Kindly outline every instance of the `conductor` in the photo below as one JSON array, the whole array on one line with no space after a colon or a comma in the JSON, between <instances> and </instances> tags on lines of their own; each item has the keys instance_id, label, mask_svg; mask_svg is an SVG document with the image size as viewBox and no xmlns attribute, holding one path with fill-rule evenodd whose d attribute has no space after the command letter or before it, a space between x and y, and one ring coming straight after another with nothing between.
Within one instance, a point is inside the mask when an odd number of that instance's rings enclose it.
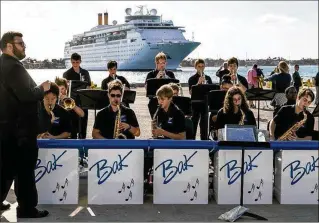
<instances>
[{"instance_id":1,"label":"conductor","mask_svg":"<svg viewBox=\"0 0 319 223\"><path fill-rule=\"evenodd\" d=\"M50 89L50 84L49 80L36 87L36 84L20 61L26 56L25 53L26 46L22 38L22 34L18 32L7 32L2 37L0 43L1 49L3 53L0 57L0 149L1 153L0 157L1 197L1 211L9 210L10 206L3 204L14 180L15 180L14 188L17 199L17 218L37 218L46 217L49 213L47 210L39 211L36 207L38 203L38 197L35 179L35 169L38 156L37 134L38 132L38 111L40 103L43 99L44 93Z\"/></svg>"}]
</instances>

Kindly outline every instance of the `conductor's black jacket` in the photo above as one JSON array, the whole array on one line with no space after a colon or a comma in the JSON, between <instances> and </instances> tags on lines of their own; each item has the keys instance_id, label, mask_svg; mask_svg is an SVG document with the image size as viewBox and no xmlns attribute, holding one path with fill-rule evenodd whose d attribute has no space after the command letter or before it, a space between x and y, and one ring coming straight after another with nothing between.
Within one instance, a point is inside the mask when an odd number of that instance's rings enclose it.
<instances>
[{"instance_id":1,"label":"conductor's black jacket","mask_svg":"<svg viewBox=\"0 0 319 223\"><path fill-rule=\"evenodd\" d=\"M6 54L2 54L0 57L0 130L11 131L21 136L31 136L37 133L38 123L38 116L40 107L40 103L44 96L44 90L42 86L37 86L36 84L22 64L18 59Z\"/></svg>"}]
</instances>

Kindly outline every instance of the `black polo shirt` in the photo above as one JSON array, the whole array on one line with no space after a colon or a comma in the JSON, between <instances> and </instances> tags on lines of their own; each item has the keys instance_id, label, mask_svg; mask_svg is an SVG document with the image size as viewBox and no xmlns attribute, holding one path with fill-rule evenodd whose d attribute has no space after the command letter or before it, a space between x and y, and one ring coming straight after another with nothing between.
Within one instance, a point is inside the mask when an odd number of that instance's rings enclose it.
<instances>
[{"instance_id":1,"label":"black polo shirt","mask_svg":"<svg viewBox=\"0 0 319 223\"><path fill-rule=\"evenodd\" d=\"M115 112L112 109L111 105L110 105L98 112L97 116L96 117L93 129L98 129L103 137L107 139L113 139L114 131L115 120L119 111ZM134 127L139 127L139 125L135 114L133 110L122 105L120 106L121 110L121 122L127 123L128 124ZM122 132L127 138L128 139L135 139L135 137L129 130L125 130L127 131Z\"/></svg>"},{"instance_id":2,"label":"black polo shirt","mask_svg":"<svg viewBox=\"0 0 319 223\"><path fill-rule=\"evenodd\" d=\"M248 82L246 78L244 76L237 74L237 78L240 84L242 84L247 90L248 88Z\"/></svg>"},{"instance_id":3,"label":"black polo shirt","mask_svg":"<svg viewBox=\"0 0 319 223\"><path fill-rule=\"evenodd\" d=\"M71 122L69 113L59 105L57 103L52 111L55 117L55 121L51 124L51 115L47 113L47 112L44 107L43 102L42 104L42 108L40 116L41 127L40 128L40 133L42 133L48 131L51 135L56 136L62 134L63 132L67 132L71 133Z\"/></svg>"},{"instance_id":4,"label":"black polo shirt","mask_svg":"<svg viewBox=\"0 0 319 223\"><path fill-rule=\"evenodd\" d=\"M164 109L160 109L158 113L157 114L158 120L158 124L159 128L163 128L162 129L175 134L186 132L185 123L185 117L183 112L173 103L171 103L166 113ZM166 137L164 138L168 139L170 138Z\"/></svg>"},{"instance_id":5,"label":"black polo shirt","mask_svg":"<svg viewBox=\"0 0 319 223\"><path fill-rule=\"evenodd\" d=\"M156 77L159 72L159 70L155 69L157 70L153 70L148 73L146 78L145 83L146 85L146 81L153 78L157 78ZM167 76L172 79L175 79L175 76L173 72L168 70L165 70L166 75L164 76Z\"/></svg>"},{"instance_id":6,"label":"black polo shirt","mask_svg":"<svg viewBox=\"0 0 319 223\"><path fill-rule=\"evenodd\" d=\"M125 77L116 75L115 78L115 79L111 76L109 76L102 81L101 85L101 89L104 90L108 90L108 83L116 79L118 79L123 83L121 84L125 84L126 87L130 88L130 84L129 83Z\"/></svg>"},{"instance_id":7,"label":"black polo shirt","mask_svg":"<svg viewBox=\"0 0 319 223\"><path fill-rule=\"evenodd\" d=\"M274 118L274 119L276 126L274 134L275 138L276 139L277 139L281 136L290 128L295 124L300 121L304 118L303 111L298 114L295 113L295 106L297 105L289 105L287 106L283 106L278 112ZM306 111L307 116L307 120L305 124L296 132L296 134L299 138L303 138L307 136L312 136L312 135L314 128L314 118L312 114L308 111Z\"/></svg>"},{"instance_id":8,"label":"black polo shirt","mask_svg":"<svg viewBox=\"0 0 319 223\"><path fill-rule=\"evenodd\" d=\"M189 88L190 91L193 85L197 85L198 81L200 77L201 76L197 73L193 75L189 78L188 82ZM207 84L212 84L212 82L211 78L207 75L205 75L205 79L207 82Z\"/></svg>"},{"instance_id":9,"label":"black polo shirt","mask_svg":"<svg viewBox=\"0 0 319 223\"><path fill-rule=\"evenodd\" d=\"M80 73L75 72L72 66L70 69L63 73L63 78L68 79L66 80L71 80L86 81L89 85L90 87L91 83L91 79L88 71L80 67Z\"/></svg>"},{"instance_id":10,"label":"black polo shirt","mask_svg":"<svg viewBox=\"0 0 319 223\"><path fill-rule=\"evenodd\" d=\"M223 108L222 108L218 111L217 116L216 125L217 129L221 129L225 127L226 124L229 124L238 125L242 117L242 115L240 111L239 111L236 113L225 113L223 112ZM250 110L248 110L244 112L245 114L244 125L252 125L256 126L256 120L252 111Z\"/></svg>"}]
</instances>

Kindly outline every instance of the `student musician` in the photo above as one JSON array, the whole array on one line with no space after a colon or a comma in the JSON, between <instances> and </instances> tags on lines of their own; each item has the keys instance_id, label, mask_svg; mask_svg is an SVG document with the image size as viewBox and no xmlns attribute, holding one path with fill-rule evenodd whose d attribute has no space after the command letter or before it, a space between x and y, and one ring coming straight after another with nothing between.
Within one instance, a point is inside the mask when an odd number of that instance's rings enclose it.
<instances>
[{"instance_id":1,"label":"student musician","mask_svg":"<svg viewBox=\"0 0 319 223\"><path fill-rule=\"evenodd\" d=\"M149 72L147 75L145 82L145 89L146 87L147 80L151 79L152 78L157 78L159 79L164 78L168 78L175 79L175 76L173 72L168 70L166 70L167 61L167 57L166 56L162 51L155 56L155 61L156 69Z\"/></svg>"},{"instance_id":2,"label":"student musician","mask_svg":"<svg viewBox=\"0 0 319 223\"><path fill-rule=\"evenodd\" d=\"M123 83L121 84L125 84L125 90L129 90L130 89L130 85L126 78L123 76L117 75L117 62L113 60L112 60L107 63L107 67L109 74L109 76L102 81L101 85L101 89L104 90L108 90L108 84L112 81L118 79Z\"/></svg>"},{"instance_id":3,"label":"student musician","mask_svg":"<svg viewBox=\"0 0 319 223\"><path fill-rule=\"evenodd\" d=\"M140 135L140 130L138 122L135 114L133 110L122 105L121 100L124 89L120 81L114 80L109 83L108 88L108 95L110 103L107 107L98 112L95 121L93 128L92 135L93 139L134 139Z\"/></svg>"},{"instance_id":4,"label":"student musician","mask_svg":"<svg viewBox=\"0 0 319 223\"><path fill-rule=\"evenodd\" d=\"M154 138L172 139L179 140L183 140L186 138L185 119L184 113L172 102L173 96L173 90L168 83L167 85L162 86L157 90L156 94L158 101L159 106L153 117L152 122L152 133Z\"/></svg>"},{"instance_id":5,"label":"student musician","mask_svg":"<svg viewBox=\"0 0 319 223\"><path fill-rule=\"evenodd\" d=\"M70 110L67 111L69 112L72 124L72 129L71 138L73 139L77 139L77 133L79 133L79 126L80 118L83 118L85 115L84 111L78 106L76 105L79 104L79 101L75 100L75 104L74 107ZM64 107L63 103L64 99L68 98L67 94L68 92L68 83L66 79L64 78L56 77L55 82L58 85L59 89L59 97L57 102L60 106Z\"/></svg>"},{"instance_id":6,"label":"student musician","mask_svg":"<svg viewBox=\"0 0 319 223\"><path fill-rule=\"evenodd\" d=\"M40 119L40 133L37 138L46 139L68 139L71 135L71 123L69 113L63 108L57 104L57 100L59 96L59 88L56 84L51 82L50 91L45 92L41 110L39 115Z\"/></svg>"},{"instance_id":7,"label":"student musician","mask_svg":"<svg viewBox=\"0 0 319 223\"><path fill-rule=\"evenodd\" d=\"M81 55L80 55L77 53L73 53L71 56L71 61L72 67L69 69L64 73L63 74L63 78L67 79L68 80L74 80L83 81L87 82L88 86L88 89L91 84L91 80L90 75L88 71L84 69L80 66L81 62ZM81 120L81 136L84 140L86 137L87 131L88 113L88 109L83 109L85 115ZM74 121L74 122L77 121L77 117Z\"/></svg>"},{"instance_id":8,"label":"student musician","mask_svg":"<svg viewBox=\"0 0 319 223\"><path fill-rule=\"evenodd\" d=\"M205 120L205 114L206 108L205 110L205 105L206 104L198 102L200 103L192 103L192 118L194 134L193 133L193 137L194 141L196 137L197 127L200 120L200 134L201 140L207 140L208 136L207 135L207 124ZM206 84L212 84L212 80L209 76L204 74L205 65L205 61L203 59L199 59L195 61L195 65L194 65L197 72L192 76L190 77L188 81L189 89L190 94L192 94L192 86Z\"/></svg>"},{"instance_id":9,"label":"student musician","mask_svg":"<svg viewBox=\"0 0 319 223\"><path fill-rule=\"evenodd\" d=\"M297 100L295 105L289 105L281 107L281 108L276 115L270 122L270 139L283 141L288 140L312 140L312 137L314 129L314 117L310 112L306 110L314 99L314 94L311 89L306 88L302 88L299 92L297 96Z\"/></svg>"},{"instance_id":10,"label":"student musician","mask_svg":"<svg viewBox=\"0 0 319 223\"><path fill-rule=\"evenodd\" d=\"M246 97L240 87L236 86L232 86L227 92L224 101L224 106L218 111L215 126L216 124L216 129L220 129L224 128L226 124L243 125L256 125L256 121L253 113L249 108Z\"/></svg>"},{"instance_id":11,"label":"student musician","mask_svg":"<svg viewBox=\"0 0 319 223\"><path fill-rule=\"evenodd\" d=\"M238 59L234 57L233 57L228 60L228 68L230 72L231 79L234 85L235 85L239 86L242 90L244 93L248 88L248 82L246 78L245 77L238 74Z\"/></svg>"}]
</instances>

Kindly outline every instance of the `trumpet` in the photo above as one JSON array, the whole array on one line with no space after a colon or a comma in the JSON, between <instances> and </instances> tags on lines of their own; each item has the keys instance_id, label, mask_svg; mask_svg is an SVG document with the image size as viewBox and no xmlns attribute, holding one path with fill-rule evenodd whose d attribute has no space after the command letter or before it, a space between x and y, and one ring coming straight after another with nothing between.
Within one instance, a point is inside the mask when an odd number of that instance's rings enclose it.
<instances>
[{"instance_id":1,"label":"trumpet","mask_svg":"<svg viewBox=\"0 0 319 223\"><path fill-rule=\"evenodd\" d=\"M158 74L160 79L166 78L165 77L166 74L165 70L160 70Z\"/></svg>"},{"instance_id":2,"label":"trumpet","mask_svg":"<svg viewBox=\"0 0 319 223\"><path fill-rule=\"evenodd\" d=\"M158 127L158 112L160 111L161 107L160 105L159 105L155 113L151 122L151 126L152 130L159 128ZM154 139L159 138L163 138L163 136L157 136L157 137L154 135L152 135L153 140Z\"/></svg>"},{"instance_id":3,"label":"trumpet","mask_svg":"<svg viewBox=\"0 0 319 223\"><path fill-rule=\"evenodd\" d=\"M74 108L76 105L74 99L71 98L71 87L72 81L70 81L70 83L68 93L68 97L67 97L63 99L62 100L62 107L66 110L68 111L74 109Z\"/></svg>"},{"instance_id":4,"label":"trumpet","mask_svg":"<svg viewBox=\"0 0 319 223\"><path fill-rule=\"evenodd\" d=\"M203 71L201 70L199 70L198 73L200 76L200 77L204 77L204 81L203 84L207 84L207 80L205 79L205 75Z\"/></svg>"},{"instance_id":5,"label":"trumpet","mask_svg":"<svg viewBox=\"0 0 319 223\"><path fill-rule=\"evenodd\" d=\"M179 90L181 96L183 96L183 89L180 83L175 84L178 86Z\"/></svg>"}]
</instances>

